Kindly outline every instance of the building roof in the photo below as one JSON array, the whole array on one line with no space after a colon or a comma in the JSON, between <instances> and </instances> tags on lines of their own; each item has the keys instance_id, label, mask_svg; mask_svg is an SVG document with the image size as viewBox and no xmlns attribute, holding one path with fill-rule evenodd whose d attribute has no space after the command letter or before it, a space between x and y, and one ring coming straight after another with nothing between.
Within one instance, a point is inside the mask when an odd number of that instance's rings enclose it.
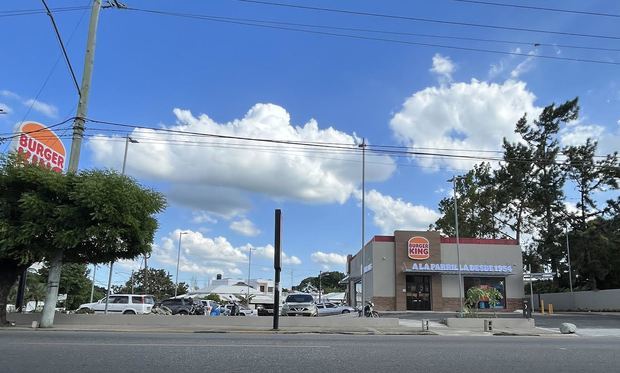
<instances>
[{"instance_id":1,"label":"building roof","mask_svg":"<svg viewBox=\"0 0 620 373\"><path fill-rule=\"evenodd\" d=\"M508 245L519 245L519 241L512 239L501 239L481 238L459 237L459 244L467 244ZM394 236L380 235L375 235L371 240L371 242L394 242L395 240ZM451 244L456 243L456 237L441 237L439 241L443 244Z\"/></svg>"}]
</instances>

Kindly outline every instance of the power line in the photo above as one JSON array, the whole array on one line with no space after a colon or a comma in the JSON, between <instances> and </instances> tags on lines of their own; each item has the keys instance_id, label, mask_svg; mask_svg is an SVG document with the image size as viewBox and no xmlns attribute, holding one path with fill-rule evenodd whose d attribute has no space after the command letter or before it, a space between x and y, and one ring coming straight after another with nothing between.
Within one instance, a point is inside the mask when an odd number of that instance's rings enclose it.
<instances>
[{"instance_id":1,"label":"power line","mask_svg":"<svg viewBox=\"0 0 620 373\"><path fill-rule=\"evenodd\" d=\"M40 14L44 14L48 13L44 10L38 9L24 9L22 10L8 10L0 11L0 18L12 17L32 15ZM89 6L74 6L72 7L67 7L49 8L53 13L68 12L76 11L80 10L89 9Z\"/></svg>"},{"instance_id":2,"label":"power line","mask_svg":"<svg viewBox=\"0 0 620 373\"><path fill-rule=\"evenodd\" d=\"M620 40L620 36L593 34L575 33L559 31L528 28L482 24L475 23L452 21L439 19L423 18L397 15L393 14L367 12L344 9L318 7L301 5L257 0L235 0L240 2L281 7L327 12L383 18L406 20L411 21L433 23L472 27L528 32L549 34L595 38Z\"/></svg>"},{"instance_id":3,"label":"power line","mask_svg":"<svg viewBox=\"0 0 620 373\"><path fill-rule=\"evenodd\" d=\"M76 119L73 117L69 117L61 122L42 128L35 130L31 131L23 132L23 134L30 134L42 131L60 126L70 121ZM0 143L5 142L3 141L11 140L18 137L22 135L22 133L17 133L10 136L0 138Z\"/></svg>"},{"instance_id":4,"label":"power line","mask_svg":"<svg viewBox=\"0 0 620 373\"><path fill-rule=\"evenodd\" d=\"M505 55L520 56L532 58L538 58L554 60L612 65L619 66L620 62L579 58L574 58L534 54L518 52L510 52L497 50L458 46L427 43L409 41L394 39L337 33L331 32L302 29L291 27L271 25L248 22L228 20L201 15L184 13L178 13L146 9L132 8L125 8L133 11L163 15L197 19L215 22L243 25L247 26L298 32L328 36L354 39L386 42L404 45L429 47L449 49Z\"/></svg>"},{"instance_id":5,"label":"power line","mask_svg":"<svg viewBox=\"0 0 620 373\"><path fill-rule=\"evenodd\" d=\"M69 58L64 44L62 40L61 36L54 18L45 0L41 0L45 8L53 26L55 33L63 54L65 59L66 64L69 70L71 76L74 83L79 96L81 96L81 91L74 71Z\"/></svg>"},{"instance_id":6,"label":"power line","mask_svg":"<svg viewBox=\"0 0 620 373\"><path fill-rule=\"evenodd\" d=\"M615 48L595 47L583 45L560 44L531 41L523 41L495 39L455 36L453 35L440 35L434 34L405 32L364 28L323 25L259 19L243 18L228 17L204 14L200 15L194 14L166 12L154 10L131 8L126 9L165 15L185 16L191 18L211 20L219 20L245 22L263 23L277 25L305 27L312 28L332 30L362 32L391 35L404 36L411 36L429 38L453 40L459 40L516 45L522 45L535 47L546 46L573 49L577 49L607 51L618 52L620 48Z\"/></svg>"},{"instance_id":7,"label":"power line","mask_svg":"<svg viewBox=\"0 0 620 373\"><path fill-rule=\"evenodd\" d=\"M488 1L468 0L451 0L458 2L493 6L502 7L517 8L535 10L539 10L553 12L557 12L575 14L597 16L609 17L620 18L620 14L616 14L599 12L594 12L574 10L555 8L522 5L518 4L500 3L492 2Z\"/></svg>"}]
</instances>

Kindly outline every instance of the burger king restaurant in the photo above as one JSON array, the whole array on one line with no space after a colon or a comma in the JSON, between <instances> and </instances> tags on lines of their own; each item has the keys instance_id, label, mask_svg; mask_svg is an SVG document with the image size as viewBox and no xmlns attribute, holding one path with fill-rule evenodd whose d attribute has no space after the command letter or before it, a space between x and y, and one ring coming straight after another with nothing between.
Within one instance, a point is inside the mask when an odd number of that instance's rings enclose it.
<instances>
[{"instance_id":1,"label":"burger king restaurant","mask_svg":"<svg viewBox=\"0 0 620 373\"><path fill-rule=\"evenodd\" d=\"M395 231L393 236L375 236L354 256L349 255L347 262L347 296L353 306L362 304L362 286L364 286L364 300L373 302L378 311L403 311L412 310L455 311L460 308L460 287L464 298L469 287L496 288L504 296L498 303L492 304L484 300L479 303L479 308L511 311L522 307L522 300L524 296L522 255L521 248L516 240L506 239L492 239L460 238L457 252L457 238L440 236L439 232L427 231ZM459 263L461 277L463 281L459 281Z\"/></svg>"}]
</instances>

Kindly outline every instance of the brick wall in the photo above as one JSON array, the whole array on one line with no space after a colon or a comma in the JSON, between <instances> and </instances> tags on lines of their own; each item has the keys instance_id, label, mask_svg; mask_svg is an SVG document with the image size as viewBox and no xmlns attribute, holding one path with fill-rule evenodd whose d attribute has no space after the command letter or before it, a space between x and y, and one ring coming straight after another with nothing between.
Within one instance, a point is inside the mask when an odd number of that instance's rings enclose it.
<instances>
[{"instance_id":1,"label":"brick wall","mask_svg":"<svg viewBox=\"0 0 620 373\"><path fill-rule=\"evenodd\" d=\"M375 309L379 311L392 311L396 310L395 305L396 300L395 297L376 297L376 296L372 298L372 301L375 305Z\"/></svg>"}]
</instances>

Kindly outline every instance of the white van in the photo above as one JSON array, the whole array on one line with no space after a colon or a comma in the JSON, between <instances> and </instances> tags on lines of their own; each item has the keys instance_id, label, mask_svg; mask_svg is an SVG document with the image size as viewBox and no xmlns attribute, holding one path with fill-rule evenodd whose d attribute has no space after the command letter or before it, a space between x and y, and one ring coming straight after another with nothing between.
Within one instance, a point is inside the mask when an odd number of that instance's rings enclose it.
<instances>
[{"instance_id":1,"label":"white van","mask_svg":"<svg viewBox=\"0 0 620 373\"><path fill-rule=\"evenodd\" d=\"M125 294L115 294L110 296L108 304L108 313L134 314L149 314L155 302L153 295ZM105 311L106 298L104 298L95 303L88 303L80 305L79 309L86 309L94 311L96 313L104 313Z\"/></svg>"}]
</instances>

